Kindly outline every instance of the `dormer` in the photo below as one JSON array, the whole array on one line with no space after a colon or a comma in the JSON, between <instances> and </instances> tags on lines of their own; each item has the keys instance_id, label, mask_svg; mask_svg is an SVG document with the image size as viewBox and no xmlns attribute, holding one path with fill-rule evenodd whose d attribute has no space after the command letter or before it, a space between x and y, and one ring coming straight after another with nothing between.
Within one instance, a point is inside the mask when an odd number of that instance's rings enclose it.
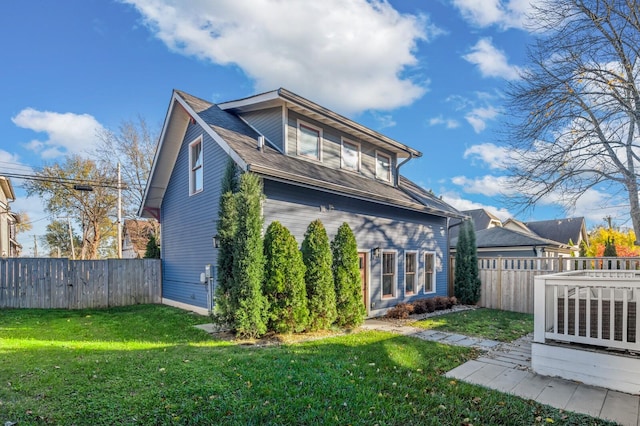
<instances>
[{"instance_id":1,"label":"dormer","mask_svg":"<svg viewBox=\"0 0 640 426\"><path fill-rule=\"evenodd\" d=\"M420 152L282 88L277 90L238 100L217 104L221 109L235 114L265 138L268 143L284 155L292 156L331 168L342 170L392 185L397 186L399 177L398 168L411 158L423 156Z\"/></svg>"}]
</instances>

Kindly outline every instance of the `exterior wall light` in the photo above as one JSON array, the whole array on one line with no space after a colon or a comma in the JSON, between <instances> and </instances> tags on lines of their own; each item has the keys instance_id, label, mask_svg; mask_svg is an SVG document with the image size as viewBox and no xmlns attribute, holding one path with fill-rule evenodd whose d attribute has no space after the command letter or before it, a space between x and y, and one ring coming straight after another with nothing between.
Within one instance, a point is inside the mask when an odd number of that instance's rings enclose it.
<instances>
[{"instance_id":1,"label":"exterior wall light","mask_svg":"<svg viewBox=\"0 0 640 426\"><path fill-rule=\"evenodd\" d=\"M372 251L373 257L375 258L379 258L380 256L380 247L375 247Z\"/></svg>"},{"instance_id":2,"label":"exterior wall light","mask_svg":"<svg viewBox=\"0 0 640 426\"><path fill-rule=\"evenodd\" d=\"M217 249L218 248L220 248L220 239L218 235L217 234L212 237L213 247Z\"/></svg>"}]
</instances>

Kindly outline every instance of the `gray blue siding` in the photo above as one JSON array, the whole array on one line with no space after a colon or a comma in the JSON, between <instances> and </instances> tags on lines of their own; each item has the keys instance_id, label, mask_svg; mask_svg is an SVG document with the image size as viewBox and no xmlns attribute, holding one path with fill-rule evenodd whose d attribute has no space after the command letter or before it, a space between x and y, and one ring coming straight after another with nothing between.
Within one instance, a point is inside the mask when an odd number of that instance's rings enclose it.
<instances>
[{"instance_id":1,"label":"gray blue siding","mask_svg":"<svg viewBox=\"0 0 640 426\"><path fill-rule=\"evenodd\" d=\"M392 179L388 184L393 184L395 177L395 172L396 160L395 155L383 149L377 147L367 142L352 136L292 111L288 109L287 132L287 154L291 156L297 156L297 127L298 119L322 129L323 133L322 160L323 165L336 169L341 169L341 149L343 137L352 141L360 144L361 150L361 167L360 174L366 177L376 179L376 150L389 156L392 162L391 168L392 172Z\"/></svg>"},{"instance_id":2,"label":"gray blue siding","mask_svg":"<svg viewBox=\"0 0 640 426\"><path fill-rule=\"evenodd\" d=\"M280 107L275 107L262 110L245 113L242 114L242 118L264 136L275 146L281 151L284 152L283 118L283 109Z\"/></svg>"},{"instance_id":3,"label":"gray blue siding","mask_svg":"<svg viewBox=\"0 0 640 426\"><path fill-rule=\"evenodd\" d=\"M208 306L206 286L200 283L200 273L204 272L206 263L215 265L217 260L211 239L216 233L216 226L218 215L218 201L220 194L220 182L227 163L228 155L196 124L191 124L188 129L179 153L163 200L161 213L162 231L163 297L179 302L204 308ZM189 159L188 144L203 134L203 170L204 176L202 192L189 196Z\"/></svg>"},{"instance_id":4,"label":"gray blue siding","mask_svg":"<svg viewBox=\"0 0 640 426\"><path fill-rule=\"evenodd\" d=\"M397 254L397 277L396 298L383 299L381 292L381 258L376 259L370 256L370 310L384 309L402 302L438 295L447 296L447 274L448 268L446 222L445 218L377 204L268 180L264 180L264 188L266 199L264 206L265 227L274 220L278 220L291 231L300 245L310 222L320 218L332 239L341 223L347 222L354 232L359 249L370 253L376 246L383 250L395 250ZM419 290L416 294L409 296L404 295L404 258L405 250L418 250ZM425 295L424 290L424 252L434 252L437 260L436 271L436 292Z\"/></svg>"}]
</instances>

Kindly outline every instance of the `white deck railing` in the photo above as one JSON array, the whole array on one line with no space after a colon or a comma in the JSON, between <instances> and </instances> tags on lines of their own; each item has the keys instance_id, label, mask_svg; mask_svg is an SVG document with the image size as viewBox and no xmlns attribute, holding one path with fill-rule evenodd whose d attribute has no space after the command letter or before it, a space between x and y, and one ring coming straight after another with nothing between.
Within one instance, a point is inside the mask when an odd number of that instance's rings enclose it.
<instances>
[{"instance_id":1,"label":"white deck railing","mask_svg":"<svg viewBox=\"0 0 640 426\"><path fill-rule=\"evenodd\" d=\"M640 293L640 272L628 270L582 270L535 277L534 302L534 342L543 343L548 339L562 342L575 343L640 352L640 315L638 315L637 304Z\"/></svg>"}]
</instances>

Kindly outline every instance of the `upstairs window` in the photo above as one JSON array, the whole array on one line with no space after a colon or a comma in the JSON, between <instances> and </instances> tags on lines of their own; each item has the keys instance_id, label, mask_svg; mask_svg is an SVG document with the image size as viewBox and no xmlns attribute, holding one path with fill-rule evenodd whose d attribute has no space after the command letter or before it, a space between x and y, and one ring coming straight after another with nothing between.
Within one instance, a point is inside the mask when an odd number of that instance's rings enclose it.
<instances>
[{"instance_id":1,"label":"upstairs window","mask_svg":"<svg viewBox=\"0 0 640 426\"><path fill-rule=\"evenodd\" d=\"M343 139L342 144L341 161L342 169L358 172L360 171L360 145L357 143L349 141Z\"/></svg>"},{"instance_id":2,"label":"upstairs window","mask_svg":"<svg viewBox=\"0 0 640 426\"><path fill-rule=\"evenodd\" d=\"M391 181L391 159L389 155L383 154L379 152L376 152L376 178L387 181Z\"/></svg>"},{"instance_id":3,"label":"upstairs window","mask_svg":"<svg viewBox=\"0 0 640 426\"><path fill-rule=\"evenodd\" d=\"M321 150L322 130L314 126L298 121L298 154L305 157L320 161L321 159Z\"/></svg>"},{"instance_id":4,"label":"upstairs window","mask_svg":"<svg viewBox=\"0 0 640 426\"><path fill-rule=\"evenodd\" d=\"M190 195L203 191L203 151L202 136L189 144L189 152L190 174L189 179L190 191Z\"/></svg>"}]
</instances>

